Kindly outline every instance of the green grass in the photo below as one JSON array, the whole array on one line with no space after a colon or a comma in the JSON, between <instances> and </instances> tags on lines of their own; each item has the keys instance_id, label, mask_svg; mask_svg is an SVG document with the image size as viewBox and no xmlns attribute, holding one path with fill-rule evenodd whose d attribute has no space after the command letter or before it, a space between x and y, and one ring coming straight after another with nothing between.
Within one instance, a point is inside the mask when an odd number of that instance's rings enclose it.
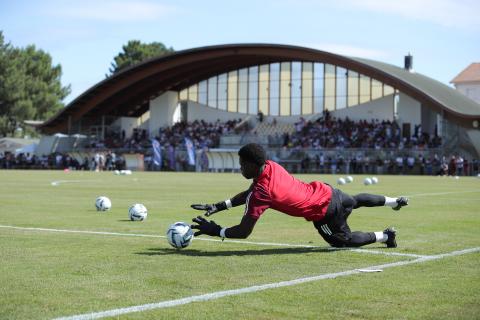
<instances>
[{"instance_id":1,"label":"green grass","mask_svg":"<svg viewBox=\"0 0 480 320\"><path fill-rule=\"evenodd\" d=\"M239 243L201 241L197 238L186 250L178 251L170 247L164 238L131 237L0 228L0 319L46 319L127 307L246 287L350 270L359 268L412 259L408 257L329 250L310 222L268 210L258 223L249 241L315 245L322 248L278 247ZM178 306L122 315L114 318L127 319L477 319L480 312L480 252L386 269L380 273L364 273ZM247 188L250 183L239 174L173 173L134 173L130 176L116 176L112 173L41 171L0 171L0 225L24 227L133 233L163 236L171 222L189 221L198 213L188 207L191 203L214 202L228 198ZM398 231L398 249L386 249L382 244L373 244L364 248L385 252L435 255L468 248L480 247L480 179L406 176L379 176L380 184L366 187L361 183L363 176L355 176L355 182L341 187L343 191L351 194L366 192L393 196L410 195L410 205L396 214L389 208L362 208L354 212L349 220L352 230L379 231L394 225ZM237 225L243 213L243 206L213 216L215 221L224 226ZM145 222L128 222L127 208L135 202L143 203L150 211ZM94 207L95 197L106 194L113 202L112 210L106 213L98 213ZM322 180L334 185L338 176L298 175L303 181ZM54 181L67 181L56 186L50 184Z\"/></svg>"}]
</instances>

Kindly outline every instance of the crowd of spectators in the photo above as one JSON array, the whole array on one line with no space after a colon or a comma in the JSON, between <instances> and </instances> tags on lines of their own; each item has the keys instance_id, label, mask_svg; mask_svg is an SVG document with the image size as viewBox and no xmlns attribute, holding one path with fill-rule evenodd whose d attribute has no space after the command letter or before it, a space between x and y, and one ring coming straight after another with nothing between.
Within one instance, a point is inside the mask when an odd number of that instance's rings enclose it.
<instances>
[{"instance_id":1,"label":"crowd of spectators","mask_svg":"<svg viewBox=\"0 0 480 320\"><path fill-rule=\"evenodd\" d=\"M400 128L396 122L387 120L353 121L348 118L342 119L337 119L331 116L330 112L324 111L323 116L314 121L307 121L302 117L295 125L295 131L292 135L284 134L283 139L283 146L290 148L307 148L318 149L333 148L342 149L347 148L378 149L420 149L437 148L441 146L442 142L441 138L436 134L432 136L422 131L420 126L415 126L413 134L408 137L402 136Z\"/></svg>"},{"instance_id":2,"label":"crowd of spectators","mask_svg":"<svg viewBox=\"0 0 480 320\"><path fill-rule=\"evenodd\" d=\"M156 136L150 136L146 129L134 129L131 137L126 137L125 130L120 133L107 132L103 141L97 140L90 143L91 148L125 149L131 151L143 151L151 147L151 139L154 138L158 140L162 146L183 146L185 137L190 139L196 148L217 148L220 144L220 137L225 134L239 133L248 129L247 125L239 129L239 125L243 119L236 119L223 122L219 120L212 122L207 122L203 120L196 120L192 122L176 122L173 126L160 128Z\"/></svg>"},{"instance_id":3,"label":"crowd of spectators","mask_svg":"<svg viewBox=\"0 0 480 320\"><path fill-rule=\"evenodd\" d=\"M459 155L453 155L449 158L433 154L432 150L441 146L441 139L436 134L432 137L421 131L421 127L416 126L412 137L403 137L397 123L393 121L352 121L348 119L336 119L327 111L316 121L306 121L302 117L295 125L295 133L283 135L281 151L271 155L273 159L287 166L293 166L290 170L300 172L369 174L370 173L383 174L469 175L478 173L478 162L475 158L470 162ZM91 140L84 154L91 154L82 158L60 153L40 156L22 153L16 155L10 153L0 154L0 168L10 169L15 168L91 170L97 171L110 170L124 170L126 165L122 153L144 153L145 168L153 170L152 141L145 129L134 129L131 137L125 137L125 133L115 134L107 134L105 140ZM162 163L158 169L162 170L181 171L195 170L200 171L208 170L207 149L220 147L220 137L226 134L247 132L249 127L241 126L242 119L223 122L219 120L210 123L200 120L189 122L179 122L170 127L161 128L155 138L161 145ZM189 163L185 143L186 137L191 141L197 153L196 165Z\"/></svg>"},{"instance_id":4,"label":"crowd of spectators","mask_svg":"<svg viewBox=\"0 0 480 320\"><path fill-rule=\"evenodd\" d=\"M401 154L392 153L388 155L383 153L373 157L365 155L360 151L352 155L344 155L338 151L336 154L325 154L322 152L317 152L312 155L304 153L300 160L283 160L274 155L273 158L294 172L330 174L407 174L426 175L449 176L462 176L477 175L479 172L479 159L473 159L469 161L460 155L452 155L451 157L441 156L437 154L427 155L421 154L415 155L411 153Z\"/></svg>"},{"instance_id":5,"label":"crowd of spectators","mask_svg":"<svg viewBox=\"0 0 480 320\"><path fill-rule=\"evenodd\" d=\"M68 154L58 153L53 153L49 155L36 156L36 155L28 153L20 153L16 155L10 153L0 154L0 169L58 169L99 171L110 170L124 170L126 166L125 160L122 156L118 156L110 150L106 150L101 152L95 152L91 157L85 156L80 160Z\"/></svg>"}]
</instances>

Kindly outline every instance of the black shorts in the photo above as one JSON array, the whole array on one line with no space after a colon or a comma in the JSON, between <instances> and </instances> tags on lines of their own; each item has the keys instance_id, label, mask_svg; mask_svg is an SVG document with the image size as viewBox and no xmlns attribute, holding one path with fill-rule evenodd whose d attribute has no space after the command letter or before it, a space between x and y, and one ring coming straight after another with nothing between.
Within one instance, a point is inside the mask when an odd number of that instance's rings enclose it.
<instances>
[{"instance_id":1,"label":"black shorts","mask_svg":"<svg viewBox=\"0 0 480 320\"><path fill-rule=\"evenodd\" d=\"M350 228L347 223L347 220L353 209L355 204L353 197L339 190L332 187L332 196L330 204L329 204L325 218L319 221L314 221L313 223L315 227L326 242L335 247L341 247L348 246L351 240L352 236Z\"/></svg>"}]
</instances>

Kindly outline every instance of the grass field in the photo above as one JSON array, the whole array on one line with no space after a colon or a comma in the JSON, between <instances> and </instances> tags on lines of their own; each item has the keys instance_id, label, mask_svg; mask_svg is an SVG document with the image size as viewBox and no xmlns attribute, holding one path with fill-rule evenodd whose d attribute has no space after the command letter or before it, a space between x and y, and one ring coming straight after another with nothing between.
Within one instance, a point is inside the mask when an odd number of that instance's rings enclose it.
<instances>
[{"instance_id":1,"label":"grass field","mask_svg":"<svg viewBox=\"0 0 480 320\"><path fill-rule=\"evenodd\" d=\"M360 250L331 250L318 234L311 223L269 210L262 216L248 241L207 241L208 237L198 237L186 250L178 251L169 246L164 236L168 225L177 221L189 221L198 213L188 207L191 203L214 202L228 198L247 188L250 183L239 174L177 173L134 173L129 176L116 176L112 173L41 171L0 171L0 319L49 319L103 312L106 317L127 319L480 319L480 179L407 176L379 176L380 184L364 187L361 176L354 176L355 181L341 188L351 194L363 192L410 196L410 205L397 213L386 207L357 209L348 220L352 230L380 231L389 226L396 226L398 249L386 249L382 244L373 244ZM243 206L212 216L217 223L224 226L236 225L241 219ZM135 202L143 203L149 210L147 221L133 223L127 219L127 208ZM107 195L114 203L110 212L100 213L94 209L94 200L99 195ZM334 184L338 176L298 175L304 181L321 180ZM381 268L383 272L361 273L355 270L370 267ZM111 311L136 306L118 313Z\"/></svg>"}]
</instances>

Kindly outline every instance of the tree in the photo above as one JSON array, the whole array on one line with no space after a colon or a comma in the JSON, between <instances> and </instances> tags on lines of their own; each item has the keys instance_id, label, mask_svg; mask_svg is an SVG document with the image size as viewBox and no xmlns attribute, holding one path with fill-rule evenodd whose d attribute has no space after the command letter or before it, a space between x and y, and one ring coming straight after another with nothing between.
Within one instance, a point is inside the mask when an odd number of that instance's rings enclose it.
<instances>
[{"instance_id":1,"label":"tree","mask_svg":"<svg viewBox=\"0 0 480 320\"><path fill-rule=\"evenodd\" d=\"M163 43L155 42L149 44L145 44L138 40L130 40L127 44L122 47L122 51L118 55L114 57L114 62L111 63L110 73L107 77L116 73L126 68L142 62L146 60L152 58L175 52L174 51L173 47L167 48Z\"/></svg>"},{"instance_id":2,"label":"tree","mask_svg":"<svg viewBox=\"0 0 480 320\"><path fill-rule=\"evenodd\" d=\"M63 87L60 80L62 72L60 65L52 66L52 59L49 54L41 50L37 50L34 45L30 45L25 48L18 48L14 47L9 43L5 43L2 32L0 30L0 136L14 135L16 129L24 127L23 120L43 120L47 119L64 106L62 101L70 92L70 86Z\"/></svg>"}]
</instances>

